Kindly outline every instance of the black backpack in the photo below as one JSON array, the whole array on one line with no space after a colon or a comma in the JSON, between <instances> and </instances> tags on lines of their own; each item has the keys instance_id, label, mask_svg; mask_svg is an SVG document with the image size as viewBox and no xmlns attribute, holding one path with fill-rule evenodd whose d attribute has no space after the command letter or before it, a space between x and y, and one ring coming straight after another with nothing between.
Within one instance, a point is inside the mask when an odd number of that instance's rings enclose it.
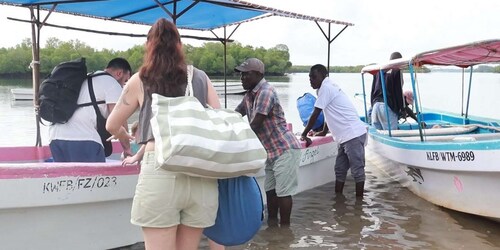
<instances>
[{"instance_id":1,"label":"black backpack","mask_svg":"<svg viewBox=\"0 0 500 250\"><path fill-rule=\"evenodd\" d=\"M75 111L79 106L77 102L82 84L87 77L87 69L84 57L78 59L61 63L55 67L52 71L43 81L40 87L38 95L39 101L39 114L42 119L54 123L66 123L71 117Z\"/></svg>"},{"instance_id":2,"label":"black backpack","mask_svg":"<svg viewBox=\"0 0 500 250\"><path fill-rule=\"evenodd\" d=\"M39 114L42 119L54 123L66 123L73 115L77 108L85 106L93 105L97 116L97 130L103 143L106 157L112 154L112 147L111 142L106 140L110 135L105 128L106 119L102 115L99 110L97 104L105 103L102 101L97 102L93 91L92 78L96 76L105 75L110 75L106 72L93 74L87 74L87 70L85 58L78 59L61 63L54 68L51 73L45 78L40 87L39 96ZM77 104L82 84L88 77L89 83L89 90L92 102L81 104Z\"/></svg>"}]
</instances>

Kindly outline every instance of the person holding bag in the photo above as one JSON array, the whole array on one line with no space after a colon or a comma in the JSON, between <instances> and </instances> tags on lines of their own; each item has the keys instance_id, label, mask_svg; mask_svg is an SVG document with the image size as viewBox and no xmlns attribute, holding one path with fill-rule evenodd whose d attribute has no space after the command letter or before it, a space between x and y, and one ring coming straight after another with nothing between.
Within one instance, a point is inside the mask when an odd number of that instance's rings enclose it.
<instances>
[{"instance_id":1,"label":"person holding bag","mask_svg":"<svg viewBox=\"0 0 500 250\"><path fill-rule=\"evenodd\" d=\"M140 108L139 121L139 135L138 142L146 145L140 173L131 211L131 223L142 227L146 249L150 250L159 249L198 249L199 242L204 228L212 226L215 222L218 205L218 194L217 179L189 176L184 174L167 171L159 167L155 155L155 139L152 132L150 121L152 117L151 101L153 92L168 97L178 97L186 95L186 88L188 87L187 68L178 31L174 24L163 18L156 21L148 32L143 65L138 73L134 74L128 82L115 108L108 118L106 129L116 138L132 138L121 126L136 110ZM195 68L193 74L192 86L195 97L205 106L209 105L214 108L220 108L220 104L217 94L208 77L204 72Z\"/></svg>"}]
</instances>

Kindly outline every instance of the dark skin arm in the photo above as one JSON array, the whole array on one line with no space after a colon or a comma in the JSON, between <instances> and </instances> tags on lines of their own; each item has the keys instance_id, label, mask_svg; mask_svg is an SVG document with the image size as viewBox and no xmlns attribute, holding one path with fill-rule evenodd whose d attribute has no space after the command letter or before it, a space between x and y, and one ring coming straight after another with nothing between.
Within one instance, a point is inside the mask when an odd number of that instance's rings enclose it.
<instances>
[{"instance_id":1,"label":"dark skin arm","mask_svg":"<svg viewBox=\"0 0 500 250\"><path fill-rule=\"evenodd\" d=\"M312 143L311 139L307 137L308 132L311 130L316 121L320 114L322 110L316 107L315 107L310 117L308 122L301 135L301 140L306 141L306 147L307 147ZM324 128L322 132L324 132L326 127L327 130L326 122Z\"/></svg>"},{"instance_id":2,"label":"dark skin arm","mask_svg":"<svg viewBox=\"0 0 500 250\"><path fill-rule=\"evenodd\" d=\"M325 136L328 132L329 130L326 122L325 121L323 128L323 130L314 134L316 136Z\"/></svg>"},{"instance_id":3,"label":"dark skin arm","mask_svg":"<svg viewBox=\"0 0 500 250\"><path fill-rule=\"evenodd\" d=\"M414 112L413 113L412 109L407 106L405 106L405 111L407 115L416 121L418 121L416 116ZM426 124L423 120L421 123L421 127L424 128L426 128Z\"/></svg>"}]
</instances>

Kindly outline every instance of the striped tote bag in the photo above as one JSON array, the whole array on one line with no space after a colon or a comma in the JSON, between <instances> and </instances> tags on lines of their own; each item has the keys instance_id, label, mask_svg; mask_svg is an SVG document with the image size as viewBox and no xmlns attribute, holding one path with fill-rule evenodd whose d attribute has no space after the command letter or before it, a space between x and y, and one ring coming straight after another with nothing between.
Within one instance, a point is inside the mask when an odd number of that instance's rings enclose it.
<instances>
[{"instance_id":1,"label":"striped tote bag","mask_svg":"<svg viewBox=\"0 0 500 250\"><path fill-rule=\"evenodd\" d=\"M152 94L152 105L153 117L151 121L152 129L155 140L155 150L158 164L165 170L182 173L187 175L221 179L242 176L253 176L264 166L267 156L266 152L260 141L250 127L248 123L238 112L226 109L219 109L205 108L194 96L166 97L156 94Z\"/></svg>"}]
</instances>

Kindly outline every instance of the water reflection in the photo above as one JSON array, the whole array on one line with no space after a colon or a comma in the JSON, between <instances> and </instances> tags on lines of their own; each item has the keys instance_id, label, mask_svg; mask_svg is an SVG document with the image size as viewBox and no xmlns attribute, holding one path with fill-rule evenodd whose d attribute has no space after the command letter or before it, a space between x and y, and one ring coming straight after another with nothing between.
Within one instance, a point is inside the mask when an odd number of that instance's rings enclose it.
<instances>
[{"instance_id":1,"label":"water reflection","mask_svg":"<svg viewBox=\"0 0 500 250\"><path fill-rule=\"evenodd\" d=\"M364 199L355 199L355 186L352 180L346 182L343 195L335 196L334 191L334 183L330 183L294 196L294 209L292 213L292 224L289 232L278 227L270 227L265 223L259 232L250 242L242 246L231 247L227 249L500 249L500 240L497 236L500 232L500 228L497 223L474 216L452 211L438 207L416 196L396 182L391 179L372 164L368 162L366 189Z\"/></svg>"},{"instance_id":2,"label":"water reflection","mask_svg":"<svg viewBox=\"0 0 500 250\"><path fill-rule=\"evenodd\" d=\"M451 249L500 249L500 227L498 223L475 216L452 211L438 207L414 195L398 183L393 181L370 162L366 166L367 174L366 191L363 199L355 199L355 186L352 179L348 179L344 188L344 195L335 196L333 182L299 194L294 197L294 207L292 213L292 223L290 227L283 227L269 225L264 221L260 230L254 238L246 244L226 248L232 250L317 249ZM138 244L122 250L140 250L144 249L142 244ZM209 249L205 238L201 244L200 249Z\"/></svg>"}]
</instances>

